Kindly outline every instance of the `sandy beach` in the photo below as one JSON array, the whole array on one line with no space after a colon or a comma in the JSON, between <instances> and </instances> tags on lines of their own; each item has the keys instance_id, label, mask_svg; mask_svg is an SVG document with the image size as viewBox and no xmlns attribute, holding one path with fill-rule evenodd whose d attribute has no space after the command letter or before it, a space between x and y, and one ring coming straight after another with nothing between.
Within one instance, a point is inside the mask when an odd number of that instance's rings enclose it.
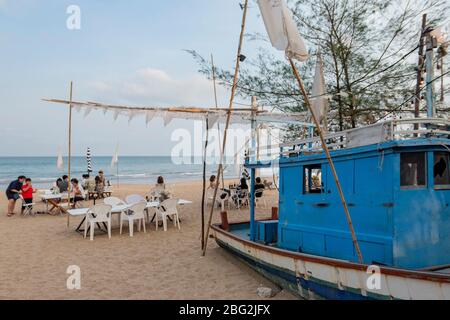
<instances>
[{"instance_id":1,"label":"sandy beach","mask_svg":"<svg viewBox=\"0 0 450 320\"><path fill-rule=\"evenodd\" d=\"M201 257L200 242L201 182L185 182L169 185L176 197L190 200L194 203L180 208L182 223L180 232L170 224L167 233L160 228L157 232L154 224L148 225L147 233L136 232L132 239L128 234L128 227L121 236L116 221L113 217L112 239L98 231L93 242L74 231L80 219L72 218L70 228L66 226L67 216L38 215L34 217L22 217L18 214L11 218L6 217L6 199L3 191L0 196L0 299L261 299L256 291L260 285L270 287L277 293L272 299L296 299L290 294L282 290L221 249L210 238L206 257ZM81 269L81 290L67 290L66 281L69 276L66 272L69 265L78 265ZM150 185L122 185L115 189L114 195L120 197L135 193L146 195L150 189ZM257 216L262 217L270 216L270 206L276 203L276 191L269 191L266 195L269 202L268 209L258 209ZM248 209L243 211L233 210L229 211L229 221L248 219ZM35 210L44 210L42 202ZM218 211L215 215L215 221L218 221ZM16 205L16 212L20 211Z\"/></svg>"}]
</instances>

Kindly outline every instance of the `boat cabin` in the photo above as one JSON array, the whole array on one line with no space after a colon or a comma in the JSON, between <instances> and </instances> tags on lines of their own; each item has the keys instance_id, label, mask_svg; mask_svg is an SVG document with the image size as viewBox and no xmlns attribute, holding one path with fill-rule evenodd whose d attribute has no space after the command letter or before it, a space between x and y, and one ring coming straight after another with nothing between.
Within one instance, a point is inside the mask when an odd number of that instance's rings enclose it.
<instances>
[{"instance_id":1,"label":"boat cabin","mask_svg":"<svg viewBox=\"0 0 450 320\"><path fill-rule=\"evenodd\" d=\"M450 264L450 138L449 123L438 120L430 119L422 128L406 128L412 121L392 121L366 128L351 130L327 136L327 141L331 148L330 152L341 184L364 261L364 263L418 269ZM258 232L266 229L269 223L276 231L276 243L272 244L287 250L357 262L358 260L345 214L327 158L314 139L305 139L289 145L283 145L278 161L279 169L279 220L268 222L251 222L252 237L255 241L274 242L266 238L270 232ZM268 166L268 162L250 161L246 165L254 173L254 169Z\"/></svg>"}]
</instances>

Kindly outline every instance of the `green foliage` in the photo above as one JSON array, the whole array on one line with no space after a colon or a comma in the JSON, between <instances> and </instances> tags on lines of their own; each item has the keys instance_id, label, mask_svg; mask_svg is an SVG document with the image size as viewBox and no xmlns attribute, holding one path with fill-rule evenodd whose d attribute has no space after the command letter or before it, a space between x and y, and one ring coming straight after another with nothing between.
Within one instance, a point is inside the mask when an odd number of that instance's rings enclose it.
<instances>
[{"instance_id":1,"label":"green foliage","mask_svg":"<svg viewBox=\"0 0 450 320\"><path fill-rule=\"evenodd\" d=\"M422 14L427 12L429 24L436 25L444 23L449 15L449 3L445 0L297 0L288 2L301 33L308 45L311 57L307 62L302 64L300 71L305 81L306 88L310 88L314 73L316 50L320 49L324 64L325 79L330 97L330 111L328 117L329 130L342 129L375 122L389 114L411 109L411 105L407 104L400 110L397 106L413 94L416 80L417 50L420 33L420 25ZM241 97L257 96L260 103L285 112L304 111L305 107L289 65L286 61L275 58L272 49L267 47L267 38L258 34L246 36L248 41L263 41L265 48L260 48L256 55L242 64L237 90ZM194 51L189 51L199 64L201 73L211 77L211 63ZM218 68L216 72L217 78L224 86L231 86L232 72ZM293 137L301 133L297 127L287 127Z\"/></svg>"}]
</instances>

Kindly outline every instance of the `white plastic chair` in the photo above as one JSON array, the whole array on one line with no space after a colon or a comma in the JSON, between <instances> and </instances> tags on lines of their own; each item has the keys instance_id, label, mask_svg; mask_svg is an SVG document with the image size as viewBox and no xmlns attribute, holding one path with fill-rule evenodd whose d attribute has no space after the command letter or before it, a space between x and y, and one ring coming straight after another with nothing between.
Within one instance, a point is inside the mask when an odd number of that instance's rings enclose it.
<instances>
[{"instance_id":1,"label":"white plastic chair","mask_svg":"<svg viewBox=\"0 0 450 320\"><path fill-rule=\"evenodd\" d=\"M146 209L147 203L145 200L144 201L133 204L130 208L122 212L120 217L120 234L122 234L122 229L123 221L128 221L130 237L134 237L133 236L134 223L137 219L138 223L138 230L140 233L141 227L141 221L145 234L146 232L145 219L144 210Z\"/></svg>"},{"instance_id":2,"label":"white plastic chair","mask_svg":"<svg viewBox=\"0 0 450 320\"><path fill-rule=\"evenodd\" d=\"M241 210L240 209L242 205L243 206L248 205L249 201L249 193L247 189L241 189L237 191L236 196L236 201L237 209Z\"/></svg>"},{"instance_id":3,"label":"white plastic chair","mask_svg":"<svg viewBox=\"0 0 450 320\"><path fill-rule=\"evenodd\" d=\"M94 238L94 231L96 223L107 223L108 237L111 238L111 212L112 206L105 204L97 204L89 209L86 215L84 230L84 239L87 235L88 223L90 227L90 240L92 241Z\"/></svg>"},{"instance_id":4,"label":"white plastic chair","mask_svg":"<svg viewBox=\"0 0 450 320\"><path fill-rule=\"evenodd\" d=\"M108 198L104 198L103 201L104 203L113 206L111 207L115 207L119 205L124 205L125 203L124 201L119 198L115 197L106 197ZM118 223L120 223L120 218L121 214L119 214L118 217Z\"/></svg>"},{"instance_id":5,"label":"white plastic chair","mask_svg":"<svg viewBox=\"0 0 450 320\"><path fill-rule=\"evenodd\" d=\"M263 205L262 209L263 208L267 208L267 202L265 197L264 196L264 190L266 189L259 189L255 190L255 204L257 208L258 206L258 204L262 203ZM257 194L260 194L260 196L257 196Z\"/></svg>"},{"instance_id":6,"label":"white plastic chair","mask_svg":"<svg viewBox=\"0 0 450 320\"><path fill-rule=\"evenodd\" d=\"M146 202L146 200L143 196L136 194L131 194L133 195L129 195L125 198L125 202L128 204L135 204L144 201Z\"/></svg>"},{"instance_id":7,"label":"white plastic chair","mask_svg":"<svg viewBox=\"0 0 450 320\"><path fill-rule=\"evenodd\" d=\"M20 196L22 202L21 206L23 210L22 211L22 215L36 215L33 212L33 205L35 205L35 203L26 203L22 196Z\"/></svg>"},{"instance_id":8,"label":"white plastic chair","mask_svg":"<svg viewBox=\"0 0 450 320\"><path fill-rule=\"evenodd\" d=\"M180 224L178 211L177 209L178 199L171 198L166 200L160 204L160 205L156 210L156 230L158 230L159 225L158 220L158 216L162 217L164 231L167 231L167 217L171 217L173 221L175 227L178 227L178 229L181 229Z\"/></svg>"}]
</instances>

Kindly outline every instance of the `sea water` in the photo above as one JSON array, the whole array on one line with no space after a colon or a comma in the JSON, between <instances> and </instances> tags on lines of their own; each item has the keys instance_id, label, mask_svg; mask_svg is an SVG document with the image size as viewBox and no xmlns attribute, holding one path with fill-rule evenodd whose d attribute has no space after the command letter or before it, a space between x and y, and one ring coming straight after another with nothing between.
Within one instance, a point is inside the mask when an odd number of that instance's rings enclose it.
<instances>
[{"instance_id":1,"label":"sea water","mask_svg":"<svg viewBox=\"0 0 450 320\"><path fill-rule=\"evenodd\" d=\"M192 180L201 180L203 173L203 166L201 158L184 159L184 162L179 159L173 159L169 156L123 156L119 158L118 166L111 167L111 156L108 157L92 157L92 163L93 175L97 174L99 170L103 170L107 178L112 185L121 184L155 184L158 176L163 176L167 182L175 182ZM10 181L16 179L20 174L31 178L35 187L40 188L50 188L57 178L68 173L67 163L67 158L63 159L64 164L61 170L57 168L57 157L0 157L0 190L5 190ZM71 157L71 176L80 179L83 174L87 173L87 162L85 157ZM226 178L236 178L239 174L235 166L230 165L225 168L224 174ZM217 168L215 161L209 161L206 169L207 179L212 174L216 174Z\"/></svg>"}]
</instances>

